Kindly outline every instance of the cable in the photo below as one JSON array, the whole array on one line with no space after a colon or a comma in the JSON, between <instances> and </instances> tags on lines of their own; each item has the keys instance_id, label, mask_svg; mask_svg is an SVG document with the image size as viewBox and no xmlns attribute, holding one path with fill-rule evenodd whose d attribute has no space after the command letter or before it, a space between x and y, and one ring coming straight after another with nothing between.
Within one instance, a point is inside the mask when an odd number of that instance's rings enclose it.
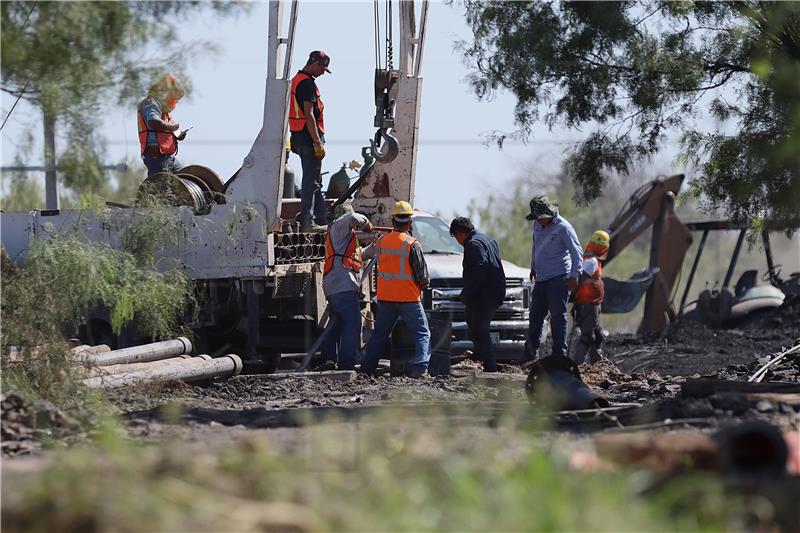
<instances>
[{"instance_id":1,"label":"cable","mask_svg":"<svg viewBox=\"0 0 800 533\"><path fill-rule=\"evenodd\" d=\"M0 132L7 122L16 106L21 98L25 92L32 79L32 77L28 79L28 80L14 103L0 126ZM36 6L34 2L26 17L21 26L20 31L24 30Z\"/></svg>"},{"instance_id":2,"label":"cable","mask_svg":"<svg viewBox=\"0 0 800 533\"><path fill-rule=\"evenodd\" d=\"M3 129L10 117L16 106L25 92L31 80L30 78L26 83L22 90L17 97L17 98L8 113L0 126L0 132Z\"/></svg>"}]
</instances>

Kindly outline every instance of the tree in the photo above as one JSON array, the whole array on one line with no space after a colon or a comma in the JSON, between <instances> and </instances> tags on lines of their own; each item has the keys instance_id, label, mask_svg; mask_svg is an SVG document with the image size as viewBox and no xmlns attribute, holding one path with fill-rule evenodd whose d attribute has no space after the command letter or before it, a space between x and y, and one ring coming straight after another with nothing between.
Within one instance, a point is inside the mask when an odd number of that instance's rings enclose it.
<instances>
[{"instance_id":1,"label":"tree","mask_svg":"<svg viewBox=\"0 0 800 533\"><path fill-rule=\"evenodd\" d=\"M711 208L721 208L731 217L795 227L800 223L800 48L800 2L675 2L654 0L617 2L496 2L466 0L467 19L475 34L472 43L463 43L466 61L476 69L469 79L477 95L483 99L499 89L509 89L516 97L515 119L520 137L528 138L536 122L582 130L588 126L595 129L569 153L567 164L582 203L598 198L611 172L627 173L633 166L659 152L668 131L680 132L684 161L697 165L700 173L693 183L694 190ZM698 127L716 119L720 127ZM500 144L507 134L500 133L497 138Z\"/></svg>"},{"instance_id":2,"label":"tree","mask_svg":"<svg viewBox=\"0 0 800 533\"><path fill-rule=\"evenodd\" d=\"M63 186L74 191L99 191L105 179L101 167L105 150L104 141L98 133L103 107L116 104L131 105L133 98L145 94L147 88L154 80L168 72L182 73L191 53L204 49L203 43L179 44L175 39L177 23L188 16L209 8L220 14L230 14L247 7L243 2L216 3L173 1L42 2L4 1L0 6L2 14L2 90L17 99L26 100L41 111L44 136L45 166L54 178L56 162L55 140L57 136L66 140L66 146L58 160Z\"/></svg>"}]
</instances>

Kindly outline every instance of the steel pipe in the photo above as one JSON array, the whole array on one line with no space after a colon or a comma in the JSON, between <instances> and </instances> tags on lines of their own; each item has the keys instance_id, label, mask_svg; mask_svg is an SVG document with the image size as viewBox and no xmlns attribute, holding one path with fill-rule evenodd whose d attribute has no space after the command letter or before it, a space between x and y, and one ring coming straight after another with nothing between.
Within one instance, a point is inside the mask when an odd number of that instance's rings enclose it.
<instances>
[{"instance_id":1,"label":"steel pipe","mask_svg":"<svg viewBox=\"0 0 800 533\"><path fill-rule=\"evenodd\" d=\"M136 363L129 363L104 366L91 367L88 373L89 377L106 376L118 374L128 373L145 369L174 364L182 361L186 359L190 359L192 356L183 354L176 357L155 361Z\"/></svg>"},{"instance_id":2,"label":"steel pipe","mask_svg":"<svg viewBox=\"0 0 800 533\"><path fill-rule=\"evenodd\" d=\"M89 388L116 389L139 384L164 382L181 380L188 383L207 380L219 377L231 377L239 374L243 366L240 357L235 354L228 354L218 358L208 359L199 356L166 365L161 365L136 371L108 376L96 376L82 381Z\"/></svg>"},{"instance_id":3,"label":"steel pipe","mask_svg":"<svg viewBox=\"0 0 800 533\"><path fill-rule=\"evenodd\" d=\"M192 344L186 337L181 337L176 339L101 353L89 354L82 357L85 362L100 366L106 366L127 363L140 363L161 360L192 352Z\"/></svg>"}]
</instances>

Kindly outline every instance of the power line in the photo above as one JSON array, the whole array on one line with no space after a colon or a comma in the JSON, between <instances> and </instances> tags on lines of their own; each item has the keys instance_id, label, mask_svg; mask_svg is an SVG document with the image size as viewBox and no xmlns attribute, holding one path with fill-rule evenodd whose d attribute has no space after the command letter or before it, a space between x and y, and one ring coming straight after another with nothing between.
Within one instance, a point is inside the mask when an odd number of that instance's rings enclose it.
<instances>
[{"instance_id":1,"label":"power line","mask_svg":"<svg viewBox=\"0 0 800 533\"><path fill-rule=\"evenodd\" d=\"M17 97L17 98L0 126L0 132L3 129L19 101L27 89L28 86L32 79L32 75L27 81L24 86L22 90ZM32 14L32 13L36 6L36 4L34 3L28 13L20 29L21 32L25 27Z\"/></svg>"}]
</instances>

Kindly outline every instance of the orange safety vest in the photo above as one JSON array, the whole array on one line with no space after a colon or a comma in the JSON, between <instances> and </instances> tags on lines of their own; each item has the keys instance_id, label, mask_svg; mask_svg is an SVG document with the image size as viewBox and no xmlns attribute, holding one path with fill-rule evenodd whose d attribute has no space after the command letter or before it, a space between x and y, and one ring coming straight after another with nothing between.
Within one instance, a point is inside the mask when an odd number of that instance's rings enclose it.
<instances>
[{"instance_id":1,"label":"orange safety vest","mask_svg":"<svg viewBox=\"0 0 800 533\"><path fill-rule=\"evenodd\" d=\"M575 304L601 304L604 296L604 283L601 278L602 266L598 258L597 270L590 276L582 273L580 278L578 287L575 294ZM591 256L583 256L586 259Z\"/></svg>"},{"instance_id":2,"label":"orange safety vest","mask_svg":"<svg viewBox=\"0 0 800 533\"><path fill-rule=\"evenodd\" d=\"M342 267L358 273L362 267L361 253L355 231L352 231L351 238L343 254L336 254L333 246L329 230L326 235L326 247L324 268L323 272L323 276L327 275L333 268L335 257L342 257Z\"/></svg>"},{"instance_id":3,"label":"orange safety vest","mask_svg":"<svg viewBox=\"0 0 800 533\"><path fill-rule=\"evenodd\" d=\"M154 132L156 136L159 152L162 155L174 155L178 150L177 139L173 132L164 132L147 129L147 125L141 110L137 108L137 119L138 133L140 144L141 155L145 154L148 143L149 133ZM160 118L166 122L172 122L171 115L164 110Z\"/></svg>"},{"instance_id":4,"label":"orange safety vest","mask_svg":"<svg viewBox=\"0 0 800 533\"><path fill-rule=\"evenodd\" d=\"M400 302L415 302L421 300L421 290L415 281L410 262L411 247L418 240L404 232L393 231L378 240L376 246L378 265L377 299L381 301Z\"/></svg>"},{"instance_id":5,"label":"orange safety vest","mask_svg":"<svg viewBox=\"0 0 800 533\"><path fill-rule=\"evenodd\" d=\"M291 84L291 94L289 114L289 127L291 132L301 132L306 127L304 110L296 98L296 94L297 86L303 81L307 79L314 79L305 72L299 71L293 78ZM321 95L318 87L316 87L317 107L318 105L319 114L316 119L317 127L320 133L324 133L324 105L321 99Z\"/></svg>"}]
</instances>

